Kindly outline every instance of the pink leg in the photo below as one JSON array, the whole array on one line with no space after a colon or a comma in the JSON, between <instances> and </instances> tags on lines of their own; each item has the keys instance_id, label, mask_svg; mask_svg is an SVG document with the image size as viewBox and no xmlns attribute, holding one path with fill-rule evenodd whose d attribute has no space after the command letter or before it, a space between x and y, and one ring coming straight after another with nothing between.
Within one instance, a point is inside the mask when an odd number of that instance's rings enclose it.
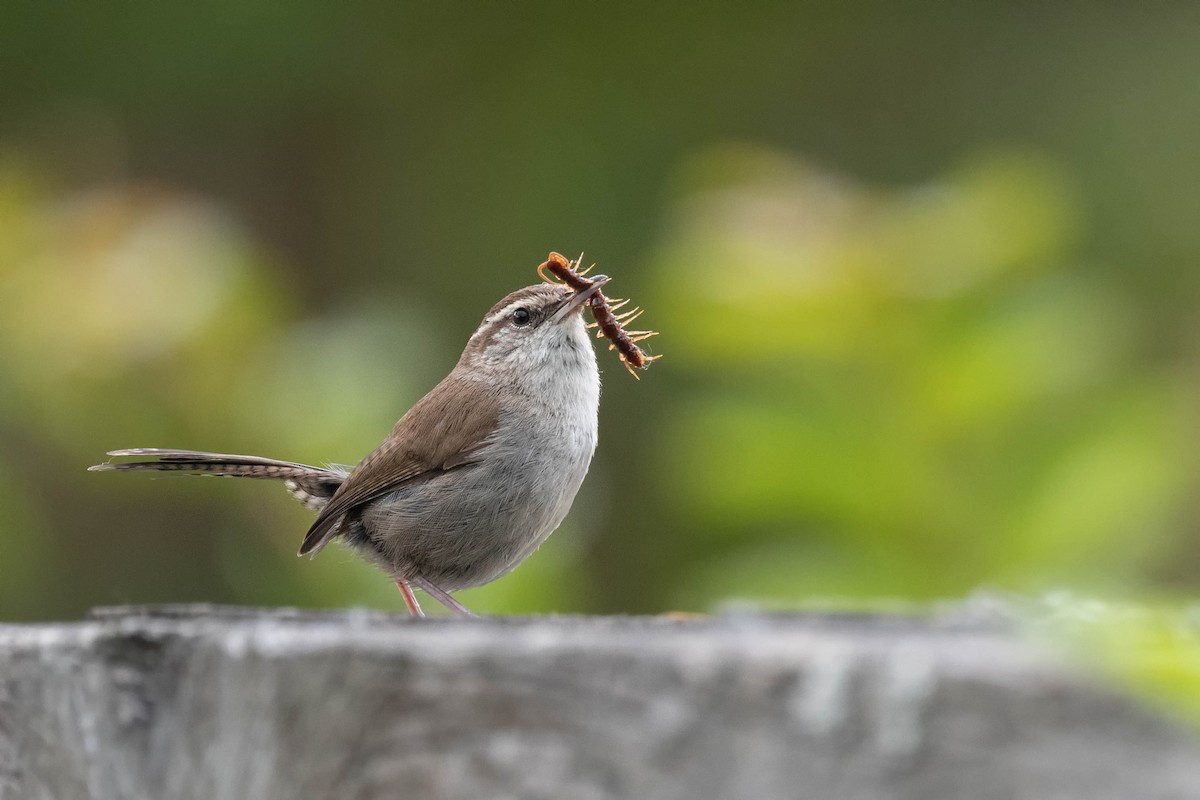
<instances>
[{"instance_id":1,"label":"pink leg","mask_svg":"<svg viewBox=\"0 0 1200 800\"><path fill-rule=\"evenodd\" d=\"M425 616L411 588L407 582L398 579L395 584L400 591L410 614L415 617L423 617Z\"/></svg>"},{"instance_id":2,"label":"pink leg","mask_svg":"<svg viewBox=\"0 0 1200 800\"><path fill-rule=\"evenodd\" d=\"M418 577L412 580L412 583L423 590L446 607L451 610L461 615L469 617L476 617L477 615L472 612L455 599L448 593L425 579Z\"/></svg>"}]
</instances>

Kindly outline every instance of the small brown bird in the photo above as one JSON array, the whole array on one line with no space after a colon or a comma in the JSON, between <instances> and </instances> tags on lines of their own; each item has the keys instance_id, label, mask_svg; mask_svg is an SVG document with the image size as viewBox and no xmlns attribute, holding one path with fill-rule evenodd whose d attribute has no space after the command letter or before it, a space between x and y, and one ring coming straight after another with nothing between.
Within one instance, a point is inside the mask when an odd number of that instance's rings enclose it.
<instances>
[{"instance_id":1,"label":"small brown bird","mask_svg":"<svg viewBox=\"0 0 1200 800\"><path fill-rule=\"evenodd\" d=\"M565 517L587 472L596 445L600 372L580 311L608 279L597 275L582 292L551 283L522 288L495 304L472 336L453 371L398 421L385 441L349 472L259 457L156 448L114 450L107 455L141 460L93 465L92 471L173 471L220 476L283 480L291 493L319 513L299 549L299 555L316 554L332 539L341 538L392 576L413 616L424 616L412 589L418 587L454 611L470 614L450 593L491 582L512 570L541 545Z\"/></svg>"}]
</instances>

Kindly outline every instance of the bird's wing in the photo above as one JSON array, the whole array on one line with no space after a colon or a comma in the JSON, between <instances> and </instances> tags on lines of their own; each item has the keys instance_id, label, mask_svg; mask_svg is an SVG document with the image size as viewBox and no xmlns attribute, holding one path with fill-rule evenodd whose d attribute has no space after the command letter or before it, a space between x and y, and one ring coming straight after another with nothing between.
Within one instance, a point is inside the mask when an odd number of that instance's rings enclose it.
<instances>
[{"instance_id":1,"label":"bird's wing","mask_svg":"<svg viewBox=\"0 0 1200 800\"><path fill-rule=\"evenodd\" d=\"M397 422L387 440L360 462L334 494L307 533L298 554L317 553L339 530L341 519L349 512L369 501L427 473L445 471L473 462L481 449L490 442L498 422L500 409L498 398L481 383L463 380L451 375L421 400Z\"/></svg>"}]
</instances>

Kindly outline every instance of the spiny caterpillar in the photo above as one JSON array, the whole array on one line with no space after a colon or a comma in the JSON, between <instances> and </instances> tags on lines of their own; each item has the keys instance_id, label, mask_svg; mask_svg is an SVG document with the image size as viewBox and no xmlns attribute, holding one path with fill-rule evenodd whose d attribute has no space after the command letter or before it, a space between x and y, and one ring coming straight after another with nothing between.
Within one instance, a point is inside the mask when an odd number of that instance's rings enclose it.
<instances>
[{"instance_id":1,"label":"spiny caterpillar","mask_svg":"<svg viewBox=\"0 0 1200 800\"><path fill-rule=\"evenodd\" d=\"M589 303L595 322L589 328L599 328L597 338L608 338L610 342L609 349L617 351L625 367L635 378L639 377L633 369L643 369L662 355L648 356L636 343L658 334L654 331L625 331L624 325L633 321L644 312L636 306L633 310L618 315L613 313L628 303L628 299L610 300L598 289L591 297ZM579 271L582 255L574 263L555 252L550 252L547 261L538 267L538 274L546 283L562 282L577 292L585 291L594 284L586 275L595 265Z\"/></svg>"}]
</instances>

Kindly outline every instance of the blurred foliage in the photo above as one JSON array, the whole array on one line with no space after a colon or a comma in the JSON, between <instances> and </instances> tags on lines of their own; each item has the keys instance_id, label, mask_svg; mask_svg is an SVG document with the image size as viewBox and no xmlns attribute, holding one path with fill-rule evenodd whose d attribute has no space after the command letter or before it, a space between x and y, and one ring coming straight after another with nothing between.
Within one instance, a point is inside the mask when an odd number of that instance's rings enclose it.
<instances>
[{"instance_id":1,"label":"blurred foliage","mask_svg":"<svg viewBox=\"0 0 1200 800\"><path fill-rule=\"evenodd\" d=\"M252 3L126 7L0 6L0 551L0 618L70 617L103 603L189 601L401 607L384 575L336 549L310 564L292 556L310 517L279 490L262 484L86 474L112 447L179 446L351 464L372 448L407 407L449 369L483 311L505 293L530 282L547 251L586 252L614 279L612 290L645 306L661 360L637 383L605 352L600 452L565 528L513 576L463 596L482 612L706 610L732 598L781 606L957 596L982 584L1023 591L1065 585L1108 595L1163 596L1196 591L1200 512L1196 497L1197 291L1200 106L1194 102L1198 9L977 3L919 9L882 4L765 3L752 8L665 2L632 14L562 4L343 7Z\"/></svg>"},{"instance_id":2,"label":"blurred foliage","mask_svg":"<svg viewBox=\"0 0 1200 800\"><path fill-rule=\"evenodd\" d=\"M797 589L846 595L953 596L986 581L1025 589L1062 583L1130 588L1179 537L1180 513L1194 484L1192 450L1179 435L1188 420L1184 377L1139 363L1140 311L1109 282L1076 262L1079 204L1069 184L1051 162L1009 153L982 154L936 182L908 191L871 190L822 173L778 153L731 146L700 156L684 171L682 207L660 252L661 283L653 305L672 338L672 360L692 379L685 401L663 432L659 466L687 534L711 542L709 558L695 558L679 584L681 603L700 602L696 589L794 600Z\"/></svg>"}]
</instances>

